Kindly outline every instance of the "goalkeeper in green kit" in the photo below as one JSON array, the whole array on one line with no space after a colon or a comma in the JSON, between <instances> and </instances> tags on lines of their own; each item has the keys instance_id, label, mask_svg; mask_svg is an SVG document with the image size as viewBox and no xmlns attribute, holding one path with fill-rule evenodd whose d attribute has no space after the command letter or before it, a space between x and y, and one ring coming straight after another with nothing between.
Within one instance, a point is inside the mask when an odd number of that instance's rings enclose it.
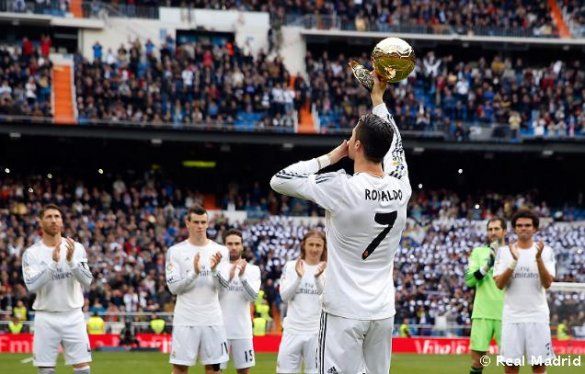
<instances>
[{"instance_id":1,"label":"goalkeeper in green kit","mask_svg":"<svg viewBox=\"0 0 585 374\"><path fill-rule=\"evenodd\" d=\"M489 246L478 247L473 249L470 256L465 277L466 285L476 289L473 307L470 345L472 360L471 374L480 374L484 368L479 359L488 352L491 339L495 337L497 343L500 344L502 312L504 292L498 289L492 276L496 253L499 247L505 246L506 222L501 218L491 218L487 224L487 234Z\"/></svg>"}]
</instances>

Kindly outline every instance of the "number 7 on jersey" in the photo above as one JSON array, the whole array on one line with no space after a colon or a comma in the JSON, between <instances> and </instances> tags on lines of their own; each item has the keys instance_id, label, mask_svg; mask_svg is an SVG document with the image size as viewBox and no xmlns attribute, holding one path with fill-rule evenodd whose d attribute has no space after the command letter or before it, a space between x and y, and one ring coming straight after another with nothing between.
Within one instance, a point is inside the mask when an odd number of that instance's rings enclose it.
<instances>
[{"instance_id":1,"label":"number 7 on jersey","mask_svg":"<svg viewBox=\"0 0 585 374\"><path fill-rule=\"evenodd\" d=\"M362 260L365 260L369 257L391 230L397 218L397 210L389 213L376 213L374 217L374 221L379 224L386 226L378 236L370 243L362 254Z\"/></svg>"}]
</instances>

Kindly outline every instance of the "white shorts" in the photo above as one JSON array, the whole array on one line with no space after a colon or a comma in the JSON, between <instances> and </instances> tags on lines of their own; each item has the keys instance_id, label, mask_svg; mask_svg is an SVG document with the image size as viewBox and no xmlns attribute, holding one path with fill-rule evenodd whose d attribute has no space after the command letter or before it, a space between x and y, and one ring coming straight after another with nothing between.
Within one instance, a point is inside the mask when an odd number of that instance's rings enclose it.
<instances>
[{"instance_id":1,"label":"white shorts","mask_svg":"<svg viewBox=\"0 0 585 374\"><path fill-rule=\"evenodd\" d=\"M279 349L277 361L277 373L301 373L301 362L304 366L304 373L312 373L316 374L318 372L317 365L318 334L310 334L290 333L285 329L283 333Z\"/></svg>"},{"instance_id":2,"label":"white shorts","mask_svg":"<svg viewBox=\"0 0 585 374\"><path fill-rule=\"evenodd\" d=\"M501 336L501 352L502 360L514 364L522 360L525 355L525 365L539 365L544 361L555 357L553 350L549 322L544 322L538 323L534 322L514 323L509 323L503 322Z\"/></svg>"},{"instance_id":3,"label":"white shorts","mask_svg":"<svg viewBox=\"0 0 585 374\"><path fill-rule=\"evenodd\" d=\"M236 369L242 369L249 368L255 366L255 355L253 345L253 339L252 338L248 339L228 339L228 348ZM227 369L227 361L221 364L221 369L223 370Z\"/></svg>"},{"instance_id":4,"label":"white shorts","mask_svg":"<svg viewBox=\"0 0 585 374\"><path fill-rule=\"evenodd\" d=\"M319 338L318 365L320 374L333 373L346 374L377 373L388 373L390 369L393 325L394 317L381 320L355 320L332 315L322 312L320 325Z\"/></svg>"},{"instance_id":5,"label":"white shorts","mask_svg":"<svg viewBox=\"0 0 585 374\"><path fill-rule=\"evenodd\" d=\"M171 348L170 363L178 365L191 366L195 365L198 357L202 365L220 364L229 360L225 329L223 325L215 326L173 326Z\"/></svg>"},{"instance_id":6,"label":"white shorts","mask_svg":"<svg viewBox=\"0 0 585 374\"><path fill-rule=\"evenodd\" d=\"M64 312L47 312L39 311L35 312L34 327L33 350L33 365L39 367L55 367L57 359L60 345L62 344L66 364L71 365L89 362L92 361L90 344L87 332L86 322L83 313L81 309Z\"/></svg>"}]
</instances>

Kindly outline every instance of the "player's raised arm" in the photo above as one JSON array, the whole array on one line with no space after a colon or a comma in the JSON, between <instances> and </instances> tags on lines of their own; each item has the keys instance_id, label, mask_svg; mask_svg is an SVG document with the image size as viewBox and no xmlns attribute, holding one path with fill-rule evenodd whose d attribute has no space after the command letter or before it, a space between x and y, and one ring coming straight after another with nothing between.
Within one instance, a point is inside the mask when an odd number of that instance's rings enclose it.
<instances>
[{"instance_id":1,"label":"player's raised arm","mask_svg":"<svg viewBox=\"0 0 585 374\"><path fill-rule=\"evenodd\" d=\"M304 269L303 263L301 259L300 259L295 262L288 262L282 274L280 285L280 293L281 297L284 302L289 302L294 296L301 282Z\"/></svg>"},{"instance_id":2,"label":"player's raised arm","mask_svg":"<svg viewBox=\"0 0 585 374\"><path fill-rule=\"evenodd\" d=\"M498 288L502 290L507 286L512 276L517 265L519 255L517 245L516 243L511 243L508 247L508 252L505 247L499 250L496 259L496 263L493 277L495 281Z\"/></svg>"},{"instance_id":3,"label":"player's raised arm","mask_svg":"<svg viewBox=\"0 0 585 374\"><path fill-rule=\"evenodd\" d=\"M252 268L248 269L247 263L243 258L240 261L239 271L238 275L244 289L244 295L248 301L253 302L257 298L260 288L261 281L260 277L260 273L258 268Z\"/></svg>"},{"instance_id":4,"label":"player's raised arm","mask_svg":"<svg viewBox=\"0 0 585 374\"><path fill-rule=\"evenodd\" d=\"M348 142L344 140L340 145L327 154L321 156L310 160L298 162L287 167L275 174L270 181L270 186L277 192L285 195L313 201L320 205L327 210L332 211L336 209L340 201L336 197L336 193L339 189L339 184L335 182L338 178L344 178L345 174L341 172L320 174L316 174L319 170L337 162L347 156L348 152Z\"/></svg>"},{"instance_id":5,"label":"player's raised arm","mask_svg":"<svg viewBox=\"0 0 585 374\"><path fill-rule=\"evenodd\" d=\"M408 181L408 170L401 138L399 130L393 118L390 114L383 100L383 96L386 89L386 84L378 79L377 75L373 74L374 82L374 86L371 93L372 104L373 106L372 113L383 119L385 121L391 126L394 134L391 146L383 161L384 172L395 178Z\"/></svg>"},{"instance_id":6,"label":"player's raised arm","mask_svg":"<svg viewBox=\"0 0 585 374\"><path fill-rule=\"evenodd\" d=\"M198 275L196 271L198 267L200 258L199 254L194 256L194 268L186 270L184 276L182 273L179 261L176 260L173 255L173 250L172 248L167 252L166 263L166 283L171 293L177 295L187 292L195 285L195 281Z\"/></svg>"},{"instance_id":7,"label":"player's raised arm","mask_svg":"<svg viewBox=\"0 0 585 374\"><path fill-rule=\"evenodd\" d=\"M36 292L44 286L51 278L52 273L56 270L56 264L53 260L48 264L37 260L29 251L25 251L22 262L23 279L27 289L31 292Z\"/></svg>"},{"instance_id":8,"label":"player's raised arm","mask_svg":"<svg viewBox=\"0 0 585 374\"><path fill-rule=\"evenodd\" d=\"M478 255L477 249L473 250L469 259L468 267L467 267L465 275L465 283L470 287L475 287L478 281L482 280L489 271L494 265L495 261L495 256L497 249L498 242L493 242L495 243L490 244L490 254L487 262L482 263Z\"/></svg>"},{"instance_id":9,"label":"player's raised arm","mask_svg":"<svg viewBox=\"0 0 585 374\"><path fill-rule=\"evenodd\" d=\"M476 277L476 273L480 268L479 263L476 256L477 252L476 253L475 248L470 255L468 265L465 274L465 282L468 287L475 287L478 281L483 278L483 276L480 278Z\"/></svg>"},{"instance_id":10,"label":"player's raised arm","mask_svg":"<svg viewBox=\"0 0 585 374\"><path fill-rule=\"evenodd\" d=\"M93 280L93 276L89 268L87 256L86 252L82 245L74 242L71 238L67 238L66 240L68 248L72 247L74 252L71 257L67 257L68 264L72 273L76 279L82 286L86 290L88 290Z\"/></svg>"},{"instance_id":11,"label":"player's raised arm","mask_svg":"<svg viewBox=\"0 0 585 374\"><path fill-rule=\"evenodd\" d=\"M541 240L537 245L536 261L538 269L541 284L546 290L550 287L554 279L555 273L555 264L554 253L550 247L545 247L544 243Z\"/></svg>"}]
</instances>

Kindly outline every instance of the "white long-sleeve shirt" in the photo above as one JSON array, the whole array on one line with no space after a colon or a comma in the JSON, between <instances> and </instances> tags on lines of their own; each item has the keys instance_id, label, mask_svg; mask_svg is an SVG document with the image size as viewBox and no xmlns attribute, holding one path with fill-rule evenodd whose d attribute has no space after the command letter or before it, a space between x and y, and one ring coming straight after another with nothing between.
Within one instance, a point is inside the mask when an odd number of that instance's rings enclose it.
<instances>
[{"instance_id":1,"label":"white long-sleeve shirt","mask_svg":"<svg viewBox=\"0 0 585 374\"><path fill-rule=\"evenodd\" d=\"M295 271L296 260L290 261L285 264L280 282L280 292L283 302L288 303L287 314L283 322L283 328L288 333L306 333L317 334L319 327L321 308L320 294L322 294L325 275L325 272L318 277L314 277L318 265L309 265L304 262L304 273L301 279Z\"/></svg>"},{"instance_id":2,"label":"white long-sleeve shirt","mask_svg":"<svg viewBox=\"0 0 585 374\"><path fill-rule=\"evenodd\" d=\"M219 251L222 255L220 264L228 261L229 256L227 248L210 240L206 246L201 247L190 244L188 239L169 248L166 255L166 282L171 292L177 296L174 314L173 325L180 326L204 326L223 325L222 313L218 299L219 281L216 273L212 272L210 266L210 257ZM194 257L198 252L200 256L201 272L197 275L194 269Z\"/></svg>"},{"instance_id":3,"label":"white long-sleeve shirt","mask_svg":"<svg viewBox=\"0 0 585 374\"><path fill-rule=\"evenodd\" d=\"M386 174L382 177L376 177L366 173L359 173L349 177L343 170L331 173L317 174L320 165L316 159L294 163L273 176L270 182L272 188L279 193L314 201L326 210L326 232L328 247L328 259L327 278L322 299L324 312L347 318L369 320L389 318L395 314L393 272L393 259L406 222L407 204L412 192L401 139L397 126L387 110L384 103L373 108L373 113L384 119L393 130L394 136L391 146L383 161L383 167Z\"/></svg>"},{"instance_id":4,"label":"white long-sleeve shirt","mask_svg":"<svg viewBox=\"0 0 585 374\"><path fill-rule=\"evenodd\" d=\"M76 242L73 258L69 264L66 260L67 249L64 240L60 245L60 260L57 264L52 258L54 247L48 247L40 241L25 250L23 255L22 268L24 281L28 290L36 294L36 298L32 308L37 311L60 312L83 308L84 302L83 288L88 289L93 279L88 263L85 249L80 243Z\"/></svg>"},{"instance_id":5,"label":"white long-sleeve shirt","mask_svg":"<svg viewBox=\"0 0 585 374\"><path fill-rule=\"evenodd\" d=\"M550 313L546 297L546 291L542 285L535 256L537 251L536 244L529 249L520 249L518 257L517 264L508 284L504 290L504 303L502 317L502 323L544 322L548 323L550 319ZM503 274L513 260L513 258L508 247L502 247L498 250L494 268L494 277ZM545 246L542 253L542 259L547 270L554 277L556 273L554 252L551 247Z\"/></svg>"},{"instance_id":6,"label":"white long-sleeve shirt","mask_svg":"<svg viewBox=\"0 0 585 374\"><path fill-rule=\"evenodd\" d=\"M233 265L228 263L219 270L220 284L222 285L219 295L219 300L222 310L227 339L247 339L252 338L253 334L252 325L252 320L250 312L250 304L257 298L261 283L260 270L258 266L251 264L246 265L245 273L241 276L236 273L231 281L229 281L229 273Z\"/></svg>"}]
</instances>

